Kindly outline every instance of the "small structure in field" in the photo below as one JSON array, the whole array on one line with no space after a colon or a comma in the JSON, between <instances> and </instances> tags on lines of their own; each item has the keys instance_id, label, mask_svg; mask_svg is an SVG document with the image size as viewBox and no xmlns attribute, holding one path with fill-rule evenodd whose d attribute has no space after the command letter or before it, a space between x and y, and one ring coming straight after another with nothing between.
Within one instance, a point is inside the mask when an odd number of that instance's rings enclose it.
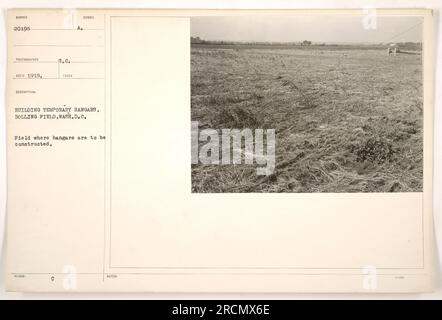
<instances>
[{"instance_id":1,"label":"small structure in field","mask_svg":"<svg viewBox=\"0 0 442 320\"><path fill-rule=\"evenodd\" d=\"M390 43L387 50L389 57L392 53L394 57L395 56L400 52L399 51L398 45L395 43Z\"/></svg>"}]
</instances>

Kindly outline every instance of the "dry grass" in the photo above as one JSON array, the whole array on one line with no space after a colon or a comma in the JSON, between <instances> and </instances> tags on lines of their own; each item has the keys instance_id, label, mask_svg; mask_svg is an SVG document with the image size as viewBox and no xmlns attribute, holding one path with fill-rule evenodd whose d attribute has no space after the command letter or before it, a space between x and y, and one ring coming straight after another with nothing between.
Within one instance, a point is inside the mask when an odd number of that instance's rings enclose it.
<instances>
[{"instance_id":1,"label":"dry grass","mask_svg":"<svg viewBox=\"0 0 442 320\"><path fill-rule=\"evenodd\" d=\"M276 169L272 175L265 177L256 175L255 167L250 165L226 165L222 166L192 165L192 192L402 192L422 190L423 165L422 116L422 72L420 55L401 55L389 58L384 50L357 49L353 50L293 49L243 49L203 48L192 48L192 120L198 121L202 127L223 128L276 128Z\"/></svg>"}]
</instances>

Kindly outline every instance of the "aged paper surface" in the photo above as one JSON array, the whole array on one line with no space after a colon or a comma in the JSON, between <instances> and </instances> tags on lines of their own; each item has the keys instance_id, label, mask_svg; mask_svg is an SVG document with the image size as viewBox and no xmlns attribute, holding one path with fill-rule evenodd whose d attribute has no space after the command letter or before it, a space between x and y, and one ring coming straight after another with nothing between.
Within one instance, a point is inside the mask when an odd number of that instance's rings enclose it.
<instances>
[{"instance_id":1,"label":"aged paper surface","mask_svg":"<svg viewBox=\"0 0 442 320\"><path fill-rule=\"evenodd\" d=\"M420 19L421 51L391 47L343 51L328 49L328 43L316 50L308 41L293 49L281 49L285 40L275 40L274 49L258 40L246 44L240 40L231 43L215 38L210 42L192 34L192 19L206 31L205 19L220 17L243 18L273 16L296 19L300 17L365 17L362 10L293 11L177 10L17 10L8 11L8 64L7 87L8 167L7 289L13 291L284 292L421 292L433 289L432 184L433 53L432 38L432 12L428 10L377 10L376 16L386 20L401 17ZM395 120L406 133L391 140L367 142L369 153L358 144L350 148L361 165L355 172L343 171L340 187L326 184L341 176L336 168L327 173L327 158L308 162L308 168L300 162L290 171L280 171L294 162L293 157L278 159L278 150L284 137L297 139L301 133L285 136L276 129L276 171L239 182L233 176L225 177L212 160L210 167L202 159L194 166L191 152L193 120L216 124L198 101L217 102L216 83L232 74L242 79L228 63L237 63L253 71L253 83L268 76L281 82L278 94L299 94L300 116L319 106L318 87L312 87L315 104L308 102L297 81L287 78L288 63L314 68L298 61L309 52L337 62L347 76L358 70L352 68L372 54L381 61L401 72L398 82L416 75L417 81L412 84L421 95L420 100L399 105L410 109L396 119L399 109L379 120L390 121L382 129L387 131ZM401 179L386 158L395 152L395 160L416 162L416 167L407 164L413 179ZM268 59L282 66L282 74L269 74L249 59ZM217 118L234 122L240 114L255 129L247 113L228 108L235 114L216 113ZM382 104L391 90L395 100L404 81L394 87L383 88L374 104ZM369 170L384 170L381 165L391 168L386 178L362 176ZM297 174L303 167L309 174L305 184L299 175L290 183L283 179ZM420 158L409 152L407 146L421 142ZM235 95L220 104L241 103L244 99ZM350 126L360 116L356 111L342 127ZM417 70L410 72L402 66L417 61ZM213 76L217 62L221 65L222 78ZM347 87L347 97L357 96L361 92ZM249 170L227 164L221 170ZM336 124L327 123L317 127L318 132ZM262 93L274 83L265 82ZM306 155L295 151L296 160ZM236 128L242 124L234 123L226 128ZM410 120L416 113L421 120ZM320 86L325 76L314 83ZM417 113L409 106L418 105ZM344 180L354 176L356 182ZM394 143L403 143L400 150ZM324 74L335 72L330 68Z\"/></svg>"}]
</instances>

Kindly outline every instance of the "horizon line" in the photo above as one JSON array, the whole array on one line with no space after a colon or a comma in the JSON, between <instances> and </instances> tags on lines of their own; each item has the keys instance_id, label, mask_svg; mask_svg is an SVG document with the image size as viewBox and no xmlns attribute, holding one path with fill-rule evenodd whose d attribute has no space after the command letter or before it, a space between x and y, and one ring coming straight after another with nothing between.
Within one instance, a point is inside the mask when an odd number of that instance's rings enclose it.
<instances>
[{"instance_id":1,"label":"horizon line","mask_svg":"<svg viewBox=\"0 0 442 320\"><path fill-rule=\"evenodd\" d=\"M312 41L304 39L305 40L283 41L264 41L242 40L214 40L204 39L200 38L200 41L213 42L218 42L235 43L240 44L245 43L249 43L272 44L288 44L301 43L304 41L309 41L313 44L376 44L399 43L405 43L422 44L422 41L401 41L375 42L365 41L367 42L361 41L362 42L354 41L333 42L321 41ZM191 36L191 40L193 37L194 39L198 36Z\"/></svg>"}]
</instances>

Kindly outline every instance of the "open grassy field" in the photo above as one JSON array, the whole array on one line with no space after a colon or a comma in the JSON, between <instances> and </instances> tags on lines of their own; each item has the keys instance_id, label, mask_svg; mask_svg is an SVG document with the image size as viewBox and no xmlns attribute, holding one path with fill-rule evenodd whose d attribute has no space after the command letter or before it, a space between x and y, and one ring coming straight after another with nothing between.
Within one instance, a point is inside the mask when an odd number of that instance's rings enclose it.
<instances>
[{"instance_id":1,"label":"open grassy field","mask_svg":"<svg viewBox=\"0 0 442 320\"><path fill-rule=\"evenodd\" d=\"M423 158L422 62L420 54L400 54L395 57L387 55L386 50L364 48L344 49L314 47L310 49L252 48L240 49L234 48L193 46L191 53L191 119L198 122L202 128L271 128L276 130L276 167L274 173L268 176L257 176L254 165L192 165L192 192L405 192L422 190Z\"/></svg>"}]
</instances>

